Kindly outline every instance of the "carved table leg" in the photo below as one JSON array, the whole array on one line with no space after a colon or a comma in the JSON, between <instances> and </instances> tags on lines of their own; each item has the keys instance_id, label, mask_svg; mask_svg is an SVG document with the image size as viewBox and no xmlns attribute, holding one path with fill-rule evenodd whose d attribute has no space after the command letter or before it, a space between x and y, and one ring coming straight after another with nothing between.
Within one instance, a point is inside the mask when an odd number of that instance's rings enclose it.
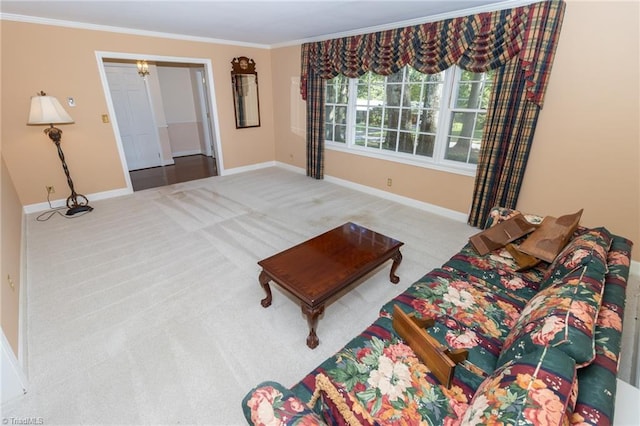
<instances>
[{"instance_id":1,"label":"carved table leg","mask_svg":"<svg viewBox=\"0 0 640 426\"><path fill-rule=\"evenodd\" d=\"M269 285L270 277L263 271L262 271L259 276L259 281L262 287L265 291L267 295L266 298L262 299L261 301L261 305L265 308L270 306L272 301L272 297L271 290Z\"/></svg>"},{"instance_id":2,"label":"carved table leg","mask_svg":"<svg viewBox=\"0 0 640 426\"><path fill-rule=\"evenodd\" d=\"M395 273L396 270L400 264L402 260L402 255L400 251L398 250L394 256L392 257L393 261L391 268L390 275L390 281L395 284L399 283L399 278Z\"/></svg>"},{"instance_id":3,"label":"carved table leg","mask_svg":"<svg viewBox=\"0 0 640 426\"><path fill-rule=\"evenodd\" d=\"M307 346L312 349L318 346L319 340L316 334L316 329L318 318L324 311L324 305L315 308L311 308L305 305L302 305L302 312L306 315L308 323L310 330L309 334L307 338Z\"/></svg>"}]
</instances>

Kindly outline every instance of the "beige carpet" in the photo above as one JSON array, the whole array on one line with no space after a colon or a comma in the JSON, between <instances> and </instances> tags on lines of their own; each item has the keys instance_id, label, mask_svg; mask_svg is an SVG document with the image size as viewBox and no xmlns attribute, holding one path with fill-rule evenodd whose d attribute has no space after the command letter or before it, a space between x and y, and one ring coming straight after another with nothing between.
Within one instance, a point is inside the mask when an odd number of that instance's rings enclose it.
<instances>
[{"instance_id":1,"label":"beige carpet","mask_svg":"<svg viewBox=\"0 0 640 426\"><path fill-rule=\"evenodd\" d=\"M39 417L46 424L244 424L239 401L251 387L268 378L290 386L377 318L379 307L458 250L476 230L456 221L322 181L317 181L277 167L223 177L216 177L138 192L132 195L93 203L94 212L70 221L58 216L46 222L37 222L32 214L27 225L28 374L30 383L28 395L2 407L2 417ZM347 221L353 221L405 242L398 286L388 281L389 263L327 308L318 325L320 345L313 351L304 344L309 329L299 306L273 285L273 305L266 309L259 306L264 294L257 279L260 270L256 261Z\"/></svg>"}]
</instances>

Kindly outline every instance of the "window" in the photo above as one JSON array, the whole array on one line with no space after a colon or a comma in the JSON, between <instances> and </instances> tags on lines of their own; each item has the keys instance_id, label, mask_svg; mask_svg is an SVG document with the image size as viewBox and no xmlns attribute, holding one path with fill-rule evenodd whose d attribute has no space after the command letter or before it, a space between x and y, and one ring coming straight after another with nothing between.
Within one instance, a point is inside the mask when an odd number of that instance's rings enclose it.
<instances>
[{"instance_id":1,"label":"window","mask_svg":"<svg viewBox=\"0 0 640 426\"><path fill-rule=\"evenodd\" d=\"M410 67L406 67L397 73L389 76L382 76L369 72L354 80L340 75L326 82L325 139L330 147L345 149L365 155L373 155L395 160L454 169L474 170L478 157L488 102L492 87L493 72L473 73L454 67L438 74L423 74Z\"/></svg>"}]
</instances>

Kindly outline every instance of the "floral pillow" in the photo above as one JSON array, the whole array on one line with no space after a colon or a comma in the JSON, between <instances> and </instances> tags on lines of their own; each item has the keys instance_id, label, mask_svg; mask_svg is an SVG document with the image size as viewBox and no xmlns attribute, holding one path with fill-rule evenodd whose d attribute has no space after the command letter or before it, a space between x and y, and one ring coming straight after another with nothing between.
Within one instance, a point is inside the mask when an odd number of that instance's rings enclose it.
<instances>
[{"instance_id":1,"label":"floral pillow","mask_svg":"<svg viewBox=\"0 0 640 426\"><path fill-rule=\"evenodd\" d=\"M482 383L473 398L462 420L462 425L485 425L490 424L519 425L566 425L575 405L576 370L574 360L552 347L539 347L533 352L527 354L517 361L512 361L497 370Z\"/></svg>"},{"instance_id":2,"label":"floral pillow","mask_svg":"<svg viewBox=\"0 0 640 426\"><path fill-rule=\"evenodd\" d=\"M308 426L327 425L323 420L289 390L275 382L264 382L257 386L253 391L246 395L242 402L242 406L245 417L250 424L257 425L281 426L288 425Z\"/></svg>"},{"instance_id":3,"label":"floral pillow","mask_svg":"<svg viewBox=\"0 0 640 426\"><path fill-rule=\"evenodd\" d=\"M528 302L510 333L506 338L497 365L503 365L507 360L517 359L534 350L536 346L555 346L574 359L579 367L589 364L595 356L594 330L601 304L604 285L604 272L599 275L587 274L588 265L570 273L561 280L541 291Z\"/></svg>"},{"instance_id":4,"label":"floral pillow","mask_svg":"<svg viewBox=\"0 0 640 426\"><path fill-rule=\"evenodd\" d=\"M584 265L591 263L590 268L598 268L606 272L607 258L607 254L610 248L612 241L612 235L604 228L594 228L587 231L571 240L550 265L542 281L541 288L545 288L571 271Z\"/></svg>"}]
</instances>

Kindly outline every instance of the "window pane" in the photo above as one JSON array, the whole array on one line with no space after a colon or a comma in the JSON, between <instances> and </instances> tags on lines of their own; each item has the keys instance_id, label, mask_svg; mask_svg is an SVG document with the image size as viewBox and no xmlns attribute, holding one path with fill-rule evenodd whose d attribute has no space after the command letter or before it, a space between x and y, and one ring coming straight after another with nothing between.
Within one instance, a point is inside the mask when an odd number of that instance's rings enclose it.
<instances>
[{"instance_id":1,"label":"window pane","mask_svg":"<svg viewBox=\"0 0 640 426\"><path fill-rule=\"evenodd\" d=\"M368 95L367 99L369 104L378 105L384 105L386 97L385 88L384 84L371 84L368 88Z\"/></svg>"},{"instance_id":2,"label":"window pane","mask_svg":"<svg viewBox=\"0 0 640 426\"><path fill-rule=\"evenodd\" d=\"M326 105L325 108L325 123L333 123L334 119L334 106L330 105Z\"/></svg>"},{"instance_id":3,"label":"window pane","mask_svg":"<svg viewBox=\"0 0 640 426\"><path fill-rule=\"evenodd\" d=\"M445 155L445 159L449 160L458 161L465 163L467 162L471 141L469 138L460 138L450 137L446 149Z\"/></svg>"},{"instance_id":4,"label":"window pane","mask_svg":"<svg viewBox=\"0 0 640 426\"><path fill-rule=\"evenodd\" d=\"M348 104L348 90L349 78L344 76L340 75L333 79L335 83L336 87L336 103L343 104Z\"/></svg>"},{"instance_id":5,"label":"window pane","mask_svg":"<svg viewBox=\"0 0 640 426\"><path fill-rule=\"evenodd\" d=\"M441 100L443 87L442 83L430 83L424 85L423 92L423 96L421 100L422 106L425 108L439 109Z\"/></svg>"},{"instance_id":6,"label":"window pane","mask_svg":"<svg viewBox=\"0 0 640 426\"><path fill-rule=\"evenodd\" d=\"M397 138L398 132L396 131L388 130L384 130L383 133L383 141L384 141L383 145L383 149L394 151L396 150Z\"/></svg>"},{"instance_id":7,"label":"window pane","mask_svg":"<svg viewBox=\"0 0 640 426\"><path fill-rule=\"evenodd\" d=\"M378 128L373 128L369 127L367 130L366 135L366 147L380 148L380 141L382 134L381 130Z\"/></svg>"},{"instance_id":8,"label":"window pane","mask_svg":"<svg viewBox=\"0 0 640 426\"><path fill-rule=\"evenodd\" d=\"M355 139L354 143L357 145L361 146L365 146L366 140L366 126L364 125L356 125L355 134Z\"/></svg>"},{"instance_id":9,"label":"window pane","mask_svg":"<svg viewBox=\"0 0 640 426\"><path fill-rule=\"evenodd\" d=\"M454 112L453 115L449 136L459 136L469 138L472 136L474 128L476 113L474 112Z\"/></svg>"},{"instance_id":10,"label":"window pane","mask_svg":"<svg viewBox=\"0 0 640 426\"><path fill-rule=\"evenodd\" d=\"M333 139L333 126L329 124L326 124L325 127L325 141L332 141Z\"/></svg>"},{"instance_id":11,"label":"window pane","mask_svg":"<svg viewBox=\"0 0 640 426\"><path fill-rule=\"evenodd\" d=\"M347 110L347 106L337 106L336 105L334 115L335 113L335 123L338 124L342 124L346 125Z\"/></svg>"},{"instance_id":12,"label":"window pane","mask_svg":"<svg viewBox=\"0 0 640 426\"><path fill-rule=\"evenodd\" d=\"M407 132L399 132L398 151L399 152L413 154L414 146L414 134Z\"/></svg>"},{"instance_id":13,"label":"window pane","mask_svg":"<svg viewBox=\"0 0 640 426\"><path fill-rule=\"evenodd\" d=\"M419 118L419 131L423 133L430 133L435 134L437 130L437 125L439 118L439 112L436 110L426 109L421 112Z\"/></svg>"},{"instance_id":14,"label":"window pane","mask_svg":"<svg viewBox=\"0 0 640 426\"><path fill-rule=\"evenodd\" d=\"M418 137L416 149L416 155L426 156L433 157L433 153L435 144L435 135L419 134Z\"/></svg>"},{"instance_id":15,"label":"window pane","mask_svg":"<svg viewBox=\"0 0 640 426\"><path fill-rule=\"evenodd\" d=\"M342 125L339 125L335 126L335 132L334 141L343 143L346 142L346 126Z\"/></svg>"},{"instance_id":16,"label":"window pane","mask_svg":"<svg viewBox=\"0 0 640 426\"><path fill-rule=\"evenodd\" d=\"M335 87L332 83L332 80L328 80L326 84L326 97L325 102L328 103L335 103L336 98L335 91Z\"/></svg>"},{"instance_id":17,"label":"window pane","mask_svg":"<svg viewBox=\"0 0 640 426\"><path fill-rule=\"evenodd\" d=\"M400 109L396 108L386 108L385 111L384 123L384 127L396 130L398 126L400 118Z\"/></svg>"},{"instance_id":18,"label":"window pane","mask_svg":"<svg viewBox=\"0 0 640 426\"><path fill-rule=\"evenodd\" d=\"M368 125L370 126L381 127L382 125L383 109L380 107L377 107L369 109L368 114Z\"/></svg>"},{"instance_id":19,"label":"window pane","mask_svg":"<svg viewBox=\"0 0 640 426\"><path fill-rule=\"evenodd\" d=\"M453 108L482 109L486 109L492 89L492 85L494 70L484 73L474 73L462 70L461 77L458 87L458 94Z\"/></svg>"},{"instance_id":20,"label":"window pane","mask_svg":"<svg viewBox=\"0 0 640 426\"><path fill-rule=\"evenodd\" d=\"M400 130L410 131L414 131L416 127L417 117L417 109L414 117L414 114L412 114L412 110L408 108L403 108L401 111L400 126Z\"/></svg>"},{"instance_id":21,"label":"window pane","mask_svg":"<svg viewBox=\"0 0 640 426\"><path fill-rule=\"evenodd\" d=\"M408 98L405 101L406 94L404 94L403 85L402 86L404 75L404 69L396 73L388 76L387 76L386 80L387 84L386 89L386 102L387 106L394 106L398 107L409 103L410 102Z\"/></svg>"}]
</instances>

